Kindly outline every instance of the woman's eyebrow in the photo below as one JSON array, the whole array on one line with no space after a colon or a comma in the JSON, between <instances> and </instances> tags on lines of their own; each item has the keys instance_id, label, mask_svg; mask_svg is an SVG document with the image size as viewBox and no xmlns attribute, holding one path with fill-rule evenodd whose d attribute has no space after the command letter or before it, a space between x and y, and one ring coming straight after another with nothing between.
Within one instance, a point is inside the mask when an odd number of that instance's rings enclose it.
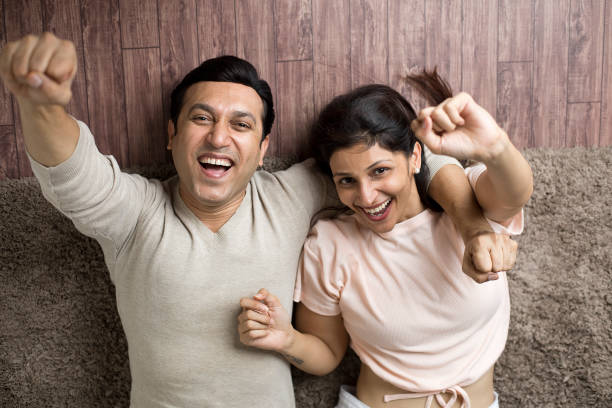
<instances>
[{"instance_id":1,"label":"woman's eyebrow","mask_svg":"<svg viewBox=\"0 0 612 408\"><path fill-rule=\"evenodd\" d=\"M379 160L367 167L367 170L369 170L381 164L382 163L386 162L390 162L392 160L386 159L381 159L383 160Z\"/></svg>"}]
</instances>

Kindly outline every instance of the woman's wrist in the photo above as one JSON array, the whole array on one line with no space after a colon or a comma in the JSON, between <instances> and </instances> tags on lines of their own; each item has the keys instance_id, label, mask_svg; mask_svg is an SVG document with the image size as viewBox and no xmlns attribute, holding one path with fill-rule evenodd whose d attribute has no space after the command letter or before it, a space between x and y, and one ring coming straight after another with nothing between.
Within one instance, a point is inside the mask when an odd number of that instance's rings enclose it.
<instances>
[{"instance_id":1,"label":"woman's wrist","mask_svg":"<svg viewBox=\"0 0 612 408\"><path fill-rule=\"evenodd\" d=\"M499 128L498 134L495 142L491 144L480 160L477 160L483 162L489 169L489 166L495 166L505 157L510 153L514 146L512 144L507 134L503 129Z\"/></svg>"},{"instance_id":2,"label":"woman's wrist","mask_svg":"<svg viewBox=\"0 0 612 408\"><path fill-rule=\"evenodd\" d=\"M291 325L289 329L286 333L285 340L281 348L277 351L284 355L292 353L298 337L300 333L292 327Z\"/></svg>"}]
</instances>

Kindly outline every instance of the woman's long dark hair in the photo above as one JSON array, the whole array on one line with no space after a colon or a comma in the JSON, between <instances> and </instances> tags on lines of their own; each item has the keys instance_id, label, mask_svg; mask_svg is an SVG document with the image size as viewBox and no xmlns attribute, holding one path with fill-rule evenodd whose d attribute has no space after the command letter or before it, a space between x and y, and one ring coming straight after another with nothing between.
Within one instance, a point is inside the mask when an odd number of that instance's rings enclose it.
<instances>
[{"instance_id":1,"label":"woman's long dark hair","mask_svg":"<svg viewBox=\"0 0 612 408\"><path fill-rule=\"evenodd\" d=\"M310 139L312 152L320 169L331 177L332 173L329 164L330 159L335 151L361 144L372 146L377 143L382 147L393 152L402 151L408 159L413 152L415 143L421 143L416 137L410 126L412 121L417 118L417 114L409 102L399 93L386 85L374 84L360 87L352 91L334 98L321 112L312 127ZM452 96L451 88L437 73L435 69L429 72L425 70L417 74L407 76L405 80L424 96L431 105L437 105ZM427 195L427 181L430 173L424 161L425 153L421 144L422 153L421 170L415 177L418 193L425 206L437 211L441 210L440 206Z\"/></svg>"}]
</instances>

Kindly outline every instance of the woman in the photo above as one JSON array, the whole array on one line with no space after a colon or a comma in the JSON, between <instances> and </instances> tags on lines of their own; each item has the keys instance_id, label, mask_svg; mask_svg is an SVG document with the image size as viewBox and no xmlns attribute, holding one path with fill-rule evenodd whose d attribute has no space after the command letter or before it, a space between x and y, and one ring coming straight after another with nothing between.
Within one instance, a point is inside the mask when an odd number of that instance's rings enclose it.
<instances>
[{"instance_id":1,"label":"woman","mask_svg":"<svg viewBox=\"0 0 612 408\"><path fill-rule=\"evenodd\" d=\"M240 339L247 345L280 352L295 366L310 373L322 375L332 371L341 361L349 341L362 362L356 389L342 386L338 407L496 407L498 403L493 388L493 366L505 346L509 320L509 298L506 273L493 274L492 281L479 285L462 272L464 244L448 216L435 210L424 193L425 168L421 140L435 152L481 163L466 170L478 201L495 231L506 234L519 234L522 229L522 208L532 193L532 174L528 164L493 118L465 92L454 96L435 72L409 78L434 105L417 114L400 94L383 85L366 86L336 98L321 113L313 129L313 139L318 163L333 178L340 200L352 211L336 218L317 222L305 243L294 297L297 302L296 331L291 325L290 318L273 295L262 289L254 297L241 299L243 311L239 317ZM492 271L502 271L506 262L502 235L494 253L475 262L493 262Z\"/></svg>"}]
</instances>

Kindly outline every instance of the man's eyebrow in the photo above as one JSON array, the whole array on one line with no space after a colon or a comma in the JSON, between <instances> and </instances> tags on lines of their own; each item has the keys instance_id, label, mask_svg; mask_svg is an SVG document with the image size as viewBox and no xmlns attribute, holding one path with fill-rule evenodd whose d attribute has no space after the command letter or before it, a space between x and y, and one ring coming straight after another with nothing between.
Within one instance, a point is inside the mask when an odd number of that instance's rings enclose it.
<instances>
[{"instance_id":1,"label":"man's eyebrow","mask_svg":"<svg viewBox=\"0 0 612 408\"><path fill-rule=\"evenodd\" d=\"M211 113L215 113L215 110L210 105L201 103L197 103L193 105L192 105L188 112L188 114L197 109L203 110L208 112Z\"/></svg>"},{"instance_id":2,"label":"man's eyebrow","mask_svg":"<svg viewBox=\"0 0 612 408\"><path fill-rule=\"evenodd\" d=\"M238 117L238 118L245 117L250 118L253 122L257 123L257 121L254 115L249 112L245 111L234 111L233 113L232 111L233 116Z\"/></svg>"},{"instance_id":3,"label":"man's eyebrow","mask_svg":"<svg viewBox=\"0 0 612 408\"><path fill-rule=\"evenodd\" d=\"M195 103L189 110L188 114L197 109L203 110L210 113L215 114L216 112L214 108L207 104L203 103ZM253 122L258 123L254 115L247 111L236 110L232 112L232 116L239 118L245 117L250 118Z\"/></svg>"}]
</instances>

